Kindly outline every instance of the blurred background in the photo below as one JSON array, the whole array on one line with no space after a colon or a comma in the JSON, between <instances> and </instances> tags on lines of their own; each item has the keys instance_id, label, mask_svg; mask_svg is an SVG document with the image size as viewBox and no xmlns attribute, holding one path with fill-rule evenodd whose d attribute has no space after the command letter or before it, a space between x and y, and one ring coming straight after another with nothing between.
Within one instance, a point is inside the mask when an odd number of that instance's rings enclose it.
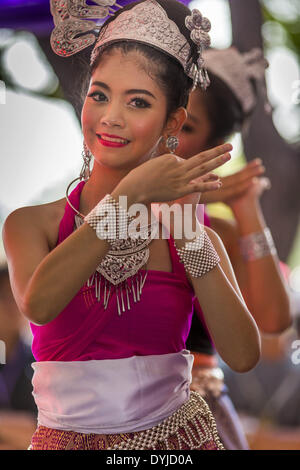
<instances>
[{"instance_id":1,"label":"blurred background","mask_svg":"<svg viewBox=\"0 0 300 470\"><path fill-rule=\"evenodd\" d=\"M7 215L18 207L45 203L64 197L67 184L78 175L81 167L82 138L80 123L80 105L76 91L75 70L77 75L83 61L87 62L91 50L82 51L80 60L76 56L64 59L54 55L49 44L53 23L48 0L1 0L0 9L0 229ZM196 0L183 2L199 10L212 21L212 46L223 49L233 44L243 53L254 47L263 47L270 65L266 73L269 100L274 111L268 118L260 107L253 117L247 136L233 135L231 140L234 146L233 159L220 171L222 175L229 174L240 168L248 161L258 157L262 159L267 170L266 174L272 182L272 189L263 195L261 202L267 224L271 229L280 258L288 267L286 279L293 294L294 312L298 311L300 292L300 106L300 0L249 0L245 3L238 0ZM243 409L241 397L235 399L244 415L247 429L254 430L254 437L250 438L252 448L300 448L300 404L295 394L288 398L292 401L290 415L299 418L285 422L257 408ZM294 376L295 390L299 390L300 365L291 361L293 341L298 338L299 331L295 328L277 344L279 357L291 366ZM27 431L30 441L34 411L31 403L24 407L31 415L17 444L2 436L0 427L0 449L2 438L4 448L23 448ZM255 434L261 429L257 423L269 424L273 422L284 427L287 434L280 440ZM213 204L208 207L209 214L227 218L232 218L231 210L223 204ZM30 346L30 336L24 321L20 327L20 334L24 343ZM1 237L0 246L0 263L5 267L5 256ZM279 382L280 374L278 367L274 373ZM0 399L0 410L5 410L4 401ZM249 426L250 418L259 419ZM257 391L256 402L262 401ZM228 381L235 381L228 372ZM118 0L121 5L128 2ZM0 396L4 393L0 385ZM21 423L15 425L20 429Z\"/></svg>"}]
</instances>

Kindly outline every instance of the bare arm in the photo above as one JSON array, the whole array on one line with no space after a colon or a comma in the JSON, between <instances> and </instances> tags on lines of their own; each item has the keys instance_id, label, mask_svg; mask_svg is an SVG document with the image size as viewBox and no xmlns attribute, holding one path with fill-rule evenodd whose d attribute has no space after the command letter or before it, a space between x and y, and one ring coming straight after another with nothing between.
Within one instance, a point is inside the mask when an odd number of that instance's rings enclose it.
<instances>
[{"instance_id":1,"label":"bare arm","mask_svg":"<svg viewBox=\"0 0 300 470\"><path fill-rule=\"evenodd\" d=\"M259 206L259 202L250 204L248 199L247 209L235 211L235 221L228 221L211 217L211 224L213 229L215 229L224 242L226 248L235 273L247 305L262 332L267 333L280 333L290 326L291 320L289 298L287 293L286 284L281 273L277 256L271 254L260 259L252 261L245 261L241 254L239 246L239 238L254 232L261 232L266 226L263 215Z\"/></svg>"},{"instance_id":2,"label":"bare arm","mask_svg":"<svg viewBox=\"0 0 300 470\"><path fill-rule=\"evenodd\" d=\"M189 277L204 314L206 324L208 328L218 352L224 361L234 370L238 372L246 372L255 366L259 359L260 353L260 339L257 327L243 299L227 254L221 239L213 230L206 227L205 228L221 260L220 264L203 276L197 278ZM183 245L186 241L175 242L178 246Z\"/></svg>"},{"instance_id":3,"label":"bare arm","mask_svg":"<svg viewBox=\"0 0 300 470\"><path fill-rule=\"evenodd\" d=\"M290 326L291 320L289 300L285 282L281 274L277 256L270 255L254 261L245 261L240 253L239 238L257 232L262 232L266 226L260 203L260 199L264 191L270 188L270 182L266 177L257 178L264 174L265 170L260 159L256 159L237 172L222 179L223 185L219 191L205 193L202 198L202 202L215 202L220 201L228 205L233 212L236 220L227 220L217 217L210 218L212 228L218 233L222 240L228 253L244 298L260 329L266 333L278 333Z\"/></svg>"},{"instance_id":4,"label":"bare arm","mask_svg":"<svg viewBox=\"0 0 300 470\"><path fill-rule=\"evenodd\" d=\"M3 230L3 237L8 263L12 288L19 310L32 322L38 325L43 325L55 319L59 313L63 310L94 271L109 249L109 245L106 241L98 239L94 230L86 223L50 252L47 241L47 236L38 222L31 216L30 208L21 208L9 215L5 222Z\"/></svg>"}]
</instances>

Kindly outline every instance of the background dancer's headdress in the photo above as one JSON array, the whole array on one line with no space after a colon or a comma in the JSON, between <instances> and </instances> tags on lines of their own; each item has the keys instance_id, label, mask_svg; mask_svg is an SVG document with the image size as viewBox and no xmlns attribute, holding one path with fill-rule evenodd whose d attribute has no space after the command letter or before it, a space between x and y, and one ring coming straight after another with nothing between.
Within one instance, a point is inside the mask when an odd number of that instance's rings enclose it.
<instances>
[{"instance_id":1,"label":"background dancer's headdress","mask_svg":"<svg viewBox=\"0 0 300 470\"><path fill-rule=\"evenodd\" d=\"M205 90L209 84L208 73L204 67L203 50L210 46L210 38L208 34L211 28L210 21L195 9L185 19L185 25L190 34L191 40L196 44L199 56L197 60L193 60L190 45L186 38L180 31L176 23L169 18L166 11L157 0L147 0L136 3L131 9L127 9L117 15L114 20L102 26L97 25L97 20L112 16L117 12L113 7L122 8L115 0L93 0L98 6L87 5L85 0L50 0L51 13L54 19L55 26L50 39L52 49L57 54L63 57L68 57L94 44L90 62L92 66L102 48L106 44L122 41L134 41L149 45L162 51L177 60L182 66L185 72L193 81L194 89L198 84Z\"/></svg>"},{"instance_id":2,"label":"background dancer's headdress","mask_svg":"<svg viewBox=\"0 0 300 470\"><path fill-rule=\"evenodd\" d=\"M229 88L233 93L239 102L245 117L254 109L257 102L257 95L260 94L264 102L266 112L271 112L271 107L267 95L265 80L265 71L269 63L265 60L262 49L255 48L245 53L241 53L234 47L222 50L214 49L210 49L204 52L203 55L207 70L222 80Z\"/></svg>"}]
</instances>

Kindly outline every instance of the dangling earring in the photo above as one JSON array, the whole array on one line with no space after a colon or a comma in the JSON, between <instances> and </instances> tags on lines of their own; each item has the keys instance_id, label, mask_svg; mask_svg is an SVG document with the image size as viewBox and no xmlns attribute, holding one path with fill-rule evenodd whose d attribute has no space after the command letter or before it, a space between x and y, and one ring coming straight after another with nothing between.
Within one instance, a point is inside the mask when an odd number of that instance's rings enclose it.
<instances>
[{"instance_id":1,"label":"dangling earring","mask_svg":"<svg viewBox=\"0 0 300 470\"><path fill-rule=\"evenodd\" d=\"M165 137L161 136L158 142L155 147L155 148L152 152L150 156L151 159L157 157L160 144L163 142L164 138Z\"/></svg>"},{"instance_id":2,"label":"dangling earring","mask_svg":"<svg viewBox=\"0 0 300 470\"><path fill-rule=\"evenodd\" d=\"M69 205L79 217L80 217L83 221L85 216L78 211L72 204L69 198L69 190L73 183L79 180L81 181L84 180L85 182L90 178L91 174L90 163L92 158L92 154L87 147L87 146L84 140L83 144L83 148L82 155L84 162L82 168L80 172L80 176L71 181L66 190L66 199Z\"/></svg>"},{"instance_id":3,"label":"dangling earring","mask_svg":"<svg viewBox=\"0 0 300 470\"><path fill-rule=\"evenodd\" d=\"M167 140L166 141L166 146L170 152L170 153L174 154L179 144L179 139L175 136L169 136Z\"/></svg>"},{"instance_id":4,"label":"dangling earring","mask_svg":"<svg viewBox=\"0 0 300 470\"><path fill-rule=\"evenodd\" d=\"M83 148L82 155L84 161L80 174L80 180L82 180L87 181L90 177L91 175L90 164L92 156L91 152L89 150L84 140L83 144Z\"/></svg>"}]
</instances>

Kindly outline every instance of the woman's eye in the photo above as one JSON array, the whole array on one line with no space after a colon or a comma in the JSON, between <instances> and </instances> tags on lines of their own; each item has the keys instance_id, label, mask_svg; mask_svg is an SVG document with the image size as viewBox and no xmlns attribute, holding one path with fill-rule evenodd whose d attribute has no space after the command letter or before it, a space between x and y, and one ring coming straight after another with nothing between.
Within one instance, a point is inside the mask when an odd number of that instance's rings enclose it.
<instances>
[{"instance_id":1,"label":"woman's eye","mask_svg":"<svg viewBox=\"0 0 300 470\"><path fill-rule=\"evenodd\" d=\"M131 103L135 103L135 106L133 107L142 108L146 108L150 107L150 104L148 102L141 98L133 98L135 99L131 100Z\"/></svg>"},{"instance_id":2,"label":"woman's eye","mask_svg":"<svg viewBox=\"0 0 300 470\"><path fill-rule=\"evenodd\" d=\"M100 102L105 101L103 100L107 98L106 97L103 93L99 92L94 92L89 95L87 96L92 97L98 96L101 98L99 99L95 99L95 101Z\"/></svg>"},{"instance_id":3,"label":"woman's eye","mask_svg":"<svg viewBox=\"0 0 300 470\"><path fill-rule=\"evenodd\" d=\"M188 133L192 133L194 130L191 126L187 125L183 125L182 130L184 132Z\"/></svg>"}]
</instances>

